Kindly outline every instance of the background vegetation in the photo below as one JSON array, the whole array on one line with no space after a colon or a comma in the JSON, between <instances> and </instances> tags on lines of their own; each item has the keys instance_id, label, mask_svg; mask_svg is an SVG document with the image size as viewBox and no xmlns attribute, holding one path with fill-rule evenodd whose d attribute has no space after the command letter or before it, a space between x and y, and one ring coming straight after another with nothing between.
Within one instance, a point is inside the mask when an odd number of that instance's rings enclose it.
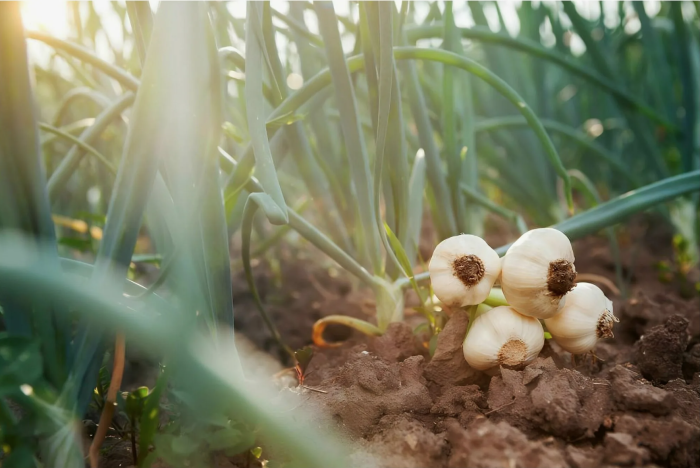
<instances>
[{"instance_id":1,"label":"background vegetation","mask_svg":"<svg viewBox=\"0 0 700 468\"><path fill-rule=\"evenodd\" d=\"M405 288L416 289L431 334L438 334L444 318L433 304L417 249L424 223L442 238L463 232L484 234L488 212L503 218L517 231L554 224L573 240L605 229L615 253L618 238L612 228L631 214L653 207L675 227L676 263L669 267L682 276L697 260L700 171L700 67L698 3L612 2L608 3L524 2L516 7L495 2L269 3L163 3L153 9L145 2L67 3L66 37L24 27L43 5L0 3L0 433L6 466L80 466L82 456L76 425L92 404L107 414L114 401L138 438L141 467L160 457L174 465L205 463L212 452L236 454L253 448L260 439L274 449L273 463L295 466L341 466L343 449L329 437L293 422L291 413L243 375L232 337L231 266L242 265L272 335L280 338L258 297L251 272L251 255L275 257L274 245L292 231L319 250L375 293L378 314L372 323L333 315L316 325L317 343L326 323L341 322L370 334L381 334L389 322L402 319ZM124 396L119 393L125 339L163 363L157 386ZM169 425L158 425L161 397L167 391ZM229 240L240 236L242 249L230 260ZM154 277L140 275L146 262L160 268ZM618 267L618 284L627 281Z\"/></svg>"}]
</instances>

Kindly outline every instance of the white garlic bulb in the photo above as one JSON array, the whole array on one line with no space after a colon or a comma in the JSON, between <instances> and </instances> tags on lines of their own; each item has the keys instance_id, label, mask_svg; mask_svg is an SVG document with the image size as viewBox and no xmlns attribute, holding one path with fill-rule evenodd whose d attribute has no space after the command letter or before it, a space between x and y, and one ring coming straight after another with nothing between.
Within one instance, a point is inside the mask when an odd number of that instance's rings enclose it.
<instances>
[{"instance_id":1,"label":"white garlic bulb","mask_svg":"<svg viewBox=\"0 0 700 468\"><path fill-rule=\"evenodd\" d=\"M429 265L429 271L433 289L435 294L445 305L458 307L477 304L484 302L501 270L501 260L496 252L481 238L473 235L462 234L443 240L435 249Z\"/></svg>"},{"instance_id":2,"label":"white garlic bulb","mask_svg":"<svg viewBox=\"0 0 700 468\"><path fill-rule=\"evenodd\" d=\"M613 323L619 321L613 314L613 304L604 294L601 289L592 284L583 282L578 284L560 301L559 313L545 320L545 325L555 341L565 350L573 354L582 354L592 350L595 346L598 339L613 337Z\"/></svg>"},{"instance_id":3,"label":"white garlic bulb","mask_svg":"<svg viewBox=\"0 0 700 468\"><path fill-rule=\"evenodd\" d=\"M534 360L544 346L544 333L541 323L537 319L519 314L512 307L504 306L499 306L477 316L468 333L463 344L464 357L470 366L479 370L488 370L499 366L520 367Z\"/></svg>"},{"instance_id":4,"label":"white garlic bulb","mask_svg":"<svg viewBox=\"0 0 700 468\"><path fill-rule=\"evenodd\" d=\"M574 287L576 275L573 250L568 237L557 229L543 228L529 231L520 237L509 249L503 259L501 282L503 292L509 304L522 314L537 318L547 318L556 315L560 299Z\"/></svg>"}]
</instances>

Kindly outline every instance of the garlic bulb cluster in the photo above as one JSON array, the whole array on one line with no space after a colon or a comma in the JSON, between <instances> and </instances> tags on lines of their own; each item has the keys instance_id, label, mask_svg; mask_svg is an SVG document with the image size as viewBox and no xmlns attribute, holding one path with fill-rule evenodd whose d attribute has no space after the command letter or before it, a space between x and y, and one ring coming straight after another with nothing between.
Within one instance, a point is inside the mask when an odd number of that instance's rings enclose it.
<instances>
[{"instance_id":1,"label":"garlic bulb cluster","mask_svg":"<svg viewBox=\"0 0 700 468\"><path fill-rule=\"evenodd\" d=\"M499 366L518 367L525 365L535 359L543 347L544 343L544 335L542 326L537 319L519 314L512 307L500 306L489 310L477 316L463 344L464 357L471 367L480 370L488 370Z\"/></svg>"},{"instance_id":2,"label":"garlic bulb cluster","mask_svg":"<svg viewBox=\"0 0 700 468\"><path fill-rule=\"evenodd\" d=\"M612 313L612 303L597 286L586 283L575 284L576 272L572 246L566 235L556 229L546 228L528 231L510 247L503 259L481 238L471 235L459 235L445 240L436 247L428 267L435 295L447 306L460 307L479 304L463 345L464 356L469 365L478 370L497 371L500 366L521 367L535 359L544 346L544 332L540 319L544 322L553 339L565 350L575 355L592 351L598 339L612 337L612 325L619 320ZM492 287L499 277L502 289L501 298ZM491 309L484 302L498 306Z\"/></svg>"},{"instance_id":3,"label":"garlic bulb cluster","mask_svg":"<svg viewBox=\"0 0 700 468\"><path fill-rule=\"evenodd\" d=\"M574 287L576 275L573 250L569 239L560 231L550 228L543 228L529 231L519 238L508 250L503 260L501 281L502 289L508 303L520 313L532 317L545 319L554 316L558 311L559 301Z\"/></svg>"},{"instance_id":4,"label":"garlic bulb cluster","mask_svg":"<svg viewBox=\"0 0 700 468\"><path fill-rule=\"evenodd\" d=\"M501 271L501 260L496 252L481 238L477 236L463 234L443 240L436 248L429 264L429 271L434 292L437 297L446 305L459 307L478 304L485 300Z\"/></svg>"},{"instance_id":5,"label":"garlic bulb cluster","mask_svg":"<svg viewBox=\"0 0 700 468\"><path fill-rule=\"evenodd\" d=\"M560 301L558 313L552 317L544 320L547 329L557 343L565 350L573 354L582 354L592 350L600 338L613 338L613 323L620 321L613 315L613 304L604 294L601 289L591 283L579 283Z\"/></svg>"}]
</instances>

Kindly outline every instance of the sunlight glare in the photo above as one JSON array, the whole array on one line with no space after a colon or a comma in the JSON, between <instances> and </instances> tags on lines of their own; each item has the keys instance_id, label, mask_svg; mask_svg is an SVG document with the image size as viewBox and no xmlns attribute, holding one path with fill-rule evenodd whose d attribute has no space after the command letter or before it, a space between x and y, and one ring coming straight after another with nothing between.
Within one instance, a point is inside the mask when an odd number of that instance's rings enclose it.
<instances>
[{"instance_id":1,"label":"sunlight glare","mask_svg":"<svg viewBox=\"0 0 700 468\"><path fill-rule=\"evenodd\" d=\"M68 34L68 25L67 16L68 12L66 0L26 0L21 3L23 23L26 29L43 31L60 38L66 38Z\"/></svg>"}]
</instances>

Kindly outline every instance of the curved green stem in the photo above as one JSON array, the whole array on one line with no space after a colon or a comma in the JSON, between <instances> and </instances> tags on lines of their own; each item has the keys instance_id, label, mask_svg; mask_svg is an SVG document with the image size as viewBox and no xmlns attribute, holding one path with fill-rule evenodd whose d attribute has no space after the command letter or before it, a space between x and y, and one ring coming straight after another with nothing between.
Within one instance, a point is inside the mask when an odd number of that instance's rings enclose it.
<instances>
[{"instance_id":1,"label":"curved green stem","mask_svg":"<svg viewBox=\"0 0 700 468\"><path fill-rule=\"evenodd\" d=\"M335 261L343 268L358 278L366 285L373 288L377 286L378 280L372 275L354 259L338 246L329 238L302 217L292 210L288 210L289 220L290 226L303 237ZM251 193L263 192L263 188L255 177L250 177L245 184L245 189ZM219 148L219 152L226 155L227 160L236 168L239 163L232 157L226 153L223 149Z\"/></svg>"},{"instance_id":2,"label":"curved green stem","mask_svg":"<svg viewBox=\"0 0 700 468\"><path fill-rule=\"evenodd\" d=\"M271 334L282 350L286 351L294 360L294 353L283 341L281 335L266 310L259 295L252 272L250 253L251 236L253 225L253 218L258 208L262 208L268 220L276 224L286 224L287 218L281 211L279 206L267 193L252 193L248 198L244 208L242 225L241 229L242 237L242 245L241 252L245 275L247 282L257 308L264 322Z\"/></svg>"},{"instance_id":3,"label":"curved green stem","mask_svg":"<svg viewBox=\"0 0 700 468\"><path fill-rule=\"evenodd\" d=\"M320 347L327 348L340 346L343 342L335 343L326 342L323 338L323 333L328 324L340 324L354 329L368 336L381 336L384 332L376 326L363 320L352 317L340 315L330 315L319 320L313 325L312 337L314 344Z\"/></svg>"},{"instance_id":4,"label":"curved green stem","mask_svg":"<svg viewBox=\"0 0 700 468\"><path fill-rule=\"evenodd\" d=\"M414 47L394 47L394 56L396 60L423 60L434 61L459 68L478 77L488 84L513 104L528 122L543 146L550 162L563 181L569 209L573 210L573 202L569 177L553 144L541 122L534 112L514 89L492 72L471 59L447 51ZM298 90L287 97L268 117L268 122L287 113L292 113L313 97L321 90L331 84L331 75L329 70L325 69L309 80ZM363 69L364 63L362 56L357 56L347 59L347 66L350 73Z\"/></svg>"},{"instance_id":5,"label":"curved green stem","mask_svg":"<svg viewBox=\"0 0 700 468\"><path fill-rule=\"evenodd\" d=\"M435 61L448 65L454 66L470 73L487 83L513 104L525 118L541 143L550 162L563 182L568 207L573 213L573 200L571 192L571 184L569 176L550 138L541 121L518 93L509 85L499 77L489 70L476 62L463 56L442 50L411 47L395 48L395 55L397 60L408 59L419 59Z\"/></svg>"},{"instance_id":6,"label":"curved green stem","mask_svg":"<svg viewBox=\"0 0 700 468\"><path fill-rule=\"evenodd\" d=\"M509 305L505 297L501 288L492 288L489 294L483 303L490 307L507 306Z\"/></svg>"},{"instance_id":7,"label":"curved green stem","mask_svg":"<svg viewBox=\"0 0 700 468\"><path fill-rule=\"evenodd\" d=\"M38 123L39 128L43 130L61 137L73 143L80 148L96 157L99 161L103 163L112 174L116 175L117 170L108 159L93 147L69 133L45 123Z\"/></svg>"},{"instance_id":8,"label":"curved green stem","mask_svg":"<svg viewBox=\"0 0 700 468\"><path fill-rule=\"evenodd\" d=\"M132 91L136 91L139 85L139 80L121 68L112 65L96 56L93 52L81 46L68 41L65 41L44 33L37 31L26 31L26 38L37 40L45 43L57 49L62 50L82 61L93 66L120 83L126 88Z\"/></svg>"},{"instance_id":9,"label":"curved green stem","mask_svg":"<svg viewBox=\"0 0 700 468\"><path fill-rule=\"evenodd\" d=\"M625 90L617 86L614 82L584 66L571 61L570 59L544 47L533 41L521 37L515 38L506 34L496 33L484 28L474 27L470 28L460 28L461 37L487 43L491 43L528 53L532 55L554 63L583 78L604 90L610 93L623 103L631 108L636 110L652 120L670 130L677 131L677 126L670 122L650 107ZM443 27L442 23L434 23L430 25L409 26L404 29L411 44L421 39L438 38L442 37Z\"/></svg>"},{"instance_id":10,"label":"curved green stem","mask_svg":"<svg viewBox=\"0 0 700 468\"><path fill-rule=\"evenodd\" d=\"M559 223L551 227L562 231L572 241L622 222L626 217L638 212L643 211L655 205L689 193L700 191L700 169L691 172L667 178L639 189L628 192ZM411 284L408 278L400 278L394 283L402 288L406 288ZM427 271L414 276L417 282L426 282L430 277ZM496 249L500 256L504 255L511 245L507 244Z\"/></svg>"},{"instance_id":11,"label":"curved green stem","mask_svg":"<svg viewBox=\"0 0 700 468\"><path fill-rule=\"evenodd\" d=\"M623 275L618 241L613 227L608 227L605 230L609 240L611 253L615 266L615 274L618 287L623 297L626 297L626 288ZM575 168L569 171L575 186L578 185L584 194L589 199L589 203L593 206L596 206L603 202L595 186L585 174Z\"/></svg>"},{"instance_id":12,"label":"curved green stem","mask_svg":"<svg viewBox=\"0 0 700 468\"><path fill-rule=\"evenodd\" d=\"M604 147L599 144L582 132L574 128L556 121L547 119L541 119L543 126L549 131L561 134L569 138L577 143L581 146L590 150L597 156L608 164L620 174L636 186L640 185L640 182L631 174L630 170L621 163L619 157ZM475 131L480 132L486 132L508 127L521 127L529 125L527 121L520 116L505 116L480 120L475 127Z\"/></svg>"},{"instance_id":13,"label":"curved green stem","mask_svg":"<svg viewBox=\"0 0 700 468\"><path fill-rule=\"evenodd\" d=\"M99 137L102 133L112 122L117 117L133 103L134 99L134 93L128 92L103 111L95 120L92 126L88 127L80 136L80 140L84 143L89 145ZM48 184L49 199L54 200L67 181L72 176L81 160L84 153L81 147L74 146L64 158L49 179Z\"/></svg>"},{"instance_id":14,"label":"curved green stem","mask_svg":"<svg viewBox=\"0 0 700 468\"><path fill-rule=\"evenodd\" d=\"M520 214L499 205L476 190L461 182L460 187L462 193L475 202L492 212L515 224L521 234L525 233L528 229L526 224L523 218Z\"/></svg>"},{"instance_id":15,"label":"curved green stem","mask_svg":"<svg viewBox=\"0 0 700 468\"><path fill-rule=\"evenodd\" d=\"M109 105L109 100L105 95L90 88L81 87L79 88L74 88L64 95L59 104L52 121L54 126L59 126L64 113L75 100L80 99L85 99L94 103L103 108Z\"/></svg>"}]
</instances>

